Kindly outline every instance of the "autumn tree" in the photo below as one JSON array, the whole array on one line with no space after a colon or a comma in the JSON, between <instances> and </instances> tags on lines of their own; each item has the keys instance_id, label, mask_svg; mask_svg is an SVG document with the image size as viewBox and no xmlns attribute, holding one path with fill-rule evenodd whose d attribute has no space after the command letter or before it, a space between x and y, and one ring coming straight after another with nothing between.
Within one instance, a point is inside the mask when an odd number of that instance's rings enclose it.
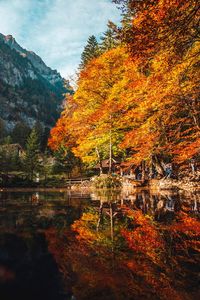
<instances>
[{"instance_id":1,"label":"autumn tree","mask_svg":"<svg viewBox=\"0 0 200 300\"><path fill-rule=\"evenodd\" d=\"M198 60L199 48L197 25L199 21L199 6L197 1L152 1L148 0L140 1L117 1L116 3L121 5L123 13L132 12L132 26L122 27L121 32L122 40L127 44L127 48L130 52L133 60L138 62L138 74L142 83L141 87L138 86L140 95L134 95L131 101L134 102L134 98L141 99L137 108L127 112L127 118L131 117L136 120L135 116L139 113L138 123L133 131L128 132L125 138L123 147L132 147L136 152L133 159L148 159L153 155L162 153L171 155L175 162L183 162L194 156L198 156L199 150L199 114L200 110L198 98L199 98L198 85L196 80L199 76Z\"/></svg>"},{"instance_id":2,"label":"autumn tree","mask_svg":"<svg viewBox=\"0 0 200 300\"><path fill-rule=\"evenodd\" d=\"M197 25L199 21L198 15L199 7L196 0L188 1L155 1L147 0L139 1L133 0L121 1L116 0L117 5L122 5L124 16L122 28L118 30L122 45L107 51L112 46L108 38L111 32L107 32L105 36L105 48L106 52L88 61L81 72L77 83L78 87L74 96L69 102L56 126L51 132L51 137L49 143L52 149L58 148L60 144L71 147L74 154L90 165L99 162L104 158L112 159L112 155L121 155L125 153L128 160L137 165L144 161L150 166L153 162L160 171L161 176L164 176L164 168L162 171L162 162L169 161L180 164L187 163L190 158L198 158L200 145L200 111L198 82L199 74L199 46Z\"/></svg>"},{"instance_id":3,"label":"autumn tree","mask_svg":"<svg viewBox=\"0 0 200 300\"><path fill-rule=\"evenodd\" d=\"M132 55L142 56L150 59L159 50L173 47L175 49L176 53L183 54L198 40L199 33L198 29L199 19L199 11L200 9L198 0L186 1L188 0L178 0L166 1L158 0L154 1L150 0L144 0L140 1L134 0L112 0L120 6L123 12L131 14L132 26L122 28L121 33L122 39L127 44Z\"/></svg>"},{"instance_id":4,"label":"autumn tree","mask_svg":"<svg viewBox=\"0 0 200 300\"><path fill-rule=\"evenodd\" d=\"M81 158L84 162L89 164L98 162L103 159L106 158L112 159L112 155L118 155L121 151L117 146L122 139L123 133L120 129L120 117L122 104L120 101L119 94L120 86L117 84L122 80L125 70L124 59L126 59L126 52L122 48L117 48L106 53L95 60L91 61L80 74L80 78L78 84L78 88L73 98L73 104L70 104L72 109L70 115L70 107L67 106L61 118L57 124L57 129L53 129L49 143L54 148L57 144L57 140L61 133L63 133L58 143L63 142L66 144L74 140L73 151L75 155ZM53 136L56 131L58 136Z\"/></svg>"}]
</instances>

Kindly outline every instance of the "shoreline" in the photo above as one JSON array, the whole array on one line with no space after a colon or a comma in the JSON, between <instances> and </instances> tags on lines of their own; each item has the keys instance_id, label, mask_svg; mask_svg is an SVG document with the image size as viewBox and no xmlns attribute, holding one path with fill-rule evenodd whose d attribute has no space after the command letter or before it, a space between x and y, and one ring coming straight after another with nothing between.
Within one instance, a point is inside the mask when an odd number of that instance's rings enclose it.
<instances>
[{"instance_id":1,"label":"shoreline","mask_svg":"<svg viewBox=\"0 0 200 300\"><path fill-rule=\"evenodd\" d=\"M179 192L183 191L196 192L200 191L200 186L199 182L195 182L195 183L191 181L187 182L181 180L169 179L155 179L148 181L147 184L139 186L137 184L124 182L122 183L122 187L117 189L125 190L132 190L133 192L137 190L153 190L162 191L166 190ZM85 192L91 192L95 189L90 183L88 186L84 186L79 184L75 184L70 186L56 187L0 187L0 192L74 192L78 191ZM103 190L105 189L106 191L106 188L102 188ZM112 189L116 189L117 188L110 188Z\"/></svg>"},{"instance_id":2,"label":"shoreline","mask_svg":"<svg viewBox=\"0 0 200 300\"><path fill-rule=\"evenodd\" d=\"M156 179L137 180L131 177L118 177L107 175L96 176L86 181L70 179L70 181L60 182L53 184L49 184L43 185L42 182L37 184L21 186L14 185L2 186L0 188L0 192L71 192L75 191L86 192L92 192L95 188L95 190L114 189L112 190L119 189L125 191L125 190L134 192L140 190L156 190L157 192L167 190L177 192L185 191L196 192L200 191L200 172L196 172L196 174L190 174L181 178L177 179L167 178Z\"/></svg>"},{"instance_id":3,"label":"shoreline","mask_svg":"<svg viewBox=\"0 0 200 300\"><path fill-rule=\"evenodd\" d=\"M189 192L196 191L200 191L200 182L189 181L172 179L161 179L159 180L152 180L150 183L150 187L152 188L156 188L160 190L176 190L180 192L183 191L191 191Z\"/></svg>"}]
</instances>

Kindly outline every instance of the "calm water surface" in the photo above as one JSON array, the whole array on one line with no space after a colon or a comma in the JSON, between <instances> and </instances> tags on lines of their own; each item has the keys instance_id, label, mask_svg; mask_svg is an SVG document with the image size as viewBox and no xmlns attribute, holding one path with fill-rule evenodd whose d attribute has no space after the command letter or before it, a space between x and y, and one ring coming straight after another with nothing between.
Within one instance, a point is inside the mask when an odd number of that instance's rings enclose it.
<instances>
[{"instance_id":1,"label":"calm water surface","mask_svg":"<svg viewBox=\"0 0 200 300\"><path fill-rule=\"evenodd\" d=\"M134 192L105 191L101 190L90 193L68 191L64 192L0 192L0 299L4 300L11 299L41 299L45 300L74 299L100 299L104 300L143 299L200 299L199 286L200 274L199 270L200 256L199 238L200 230L199 216L200 204L200 194L196 193L179 194L169 191L155 193L144 190Z\"/></svg>"}]
</instances>

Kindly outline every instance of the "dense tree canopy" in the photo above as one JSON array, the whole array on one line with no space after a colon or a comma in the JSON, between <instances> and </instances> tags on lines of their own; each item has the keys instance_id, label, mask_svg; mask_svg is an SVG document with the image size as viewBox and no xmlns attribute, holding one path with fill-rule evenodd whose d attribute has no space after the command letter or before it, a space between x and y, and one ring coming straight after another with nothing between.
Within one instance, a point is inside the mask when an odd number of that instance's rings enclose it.
<instances>
[{"instance_id":1,"label":"dense tree canopy","mask_svg":"<svg viewBox=\"0 0 200 300\"><path fill-rule=\"evenodd\" d=\"M107 51L96 58L91 59L80 73L77 90L73 98L69 99L62 115L56 126L52 131L49 143L52 149L58 149L61 144L72 147L72 151L86 163L95 163L101 158L108 158L111 152L116 155L126 156L131 161L139 163L143 160L149 161L156 155L170 158L175 163L186 163L189 159L198 157L200 146L200 109L198 81L199 75L199 42L198 38L199 8L197 1L183 1L179 0L167 1L160 0L156 1L146 0L142 1L114 1L122 5L125 20L122 27L118 30L118 34L121 38L121 45L113 47L109 43ZM109 42L110 31L104 34L104 42Z\"/></svg>"}]
</instances>

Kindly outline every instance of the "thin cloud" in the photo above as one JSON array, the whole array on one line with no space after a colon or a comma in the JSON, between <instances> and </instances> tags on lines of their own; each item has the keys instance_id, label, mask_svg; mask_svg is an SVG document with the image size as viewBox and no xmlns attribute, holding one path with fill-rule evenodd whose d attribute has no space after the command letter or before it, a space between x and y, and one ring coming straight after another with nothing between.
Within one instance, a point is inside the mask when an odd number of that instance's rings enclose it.
<instances>
[{"instance_id":1,"label":"thin cloud","mask_svg":"<svg viewBox=\"0 0 200 300\"><path fill-rule=\"evenodd\" d=\"M0 32L4 34L12 34L21 45L26 48L34 51L51 67L58 70L65 77L67 77L75 72L80 61L80 55L89 36L93 34L98 37L106 28L107 21L110 19L115 22L119 22L120 18L120 13L114 4L109 0L75 0L8 0L0 0Z\"/></svg>"}]
</instances>

